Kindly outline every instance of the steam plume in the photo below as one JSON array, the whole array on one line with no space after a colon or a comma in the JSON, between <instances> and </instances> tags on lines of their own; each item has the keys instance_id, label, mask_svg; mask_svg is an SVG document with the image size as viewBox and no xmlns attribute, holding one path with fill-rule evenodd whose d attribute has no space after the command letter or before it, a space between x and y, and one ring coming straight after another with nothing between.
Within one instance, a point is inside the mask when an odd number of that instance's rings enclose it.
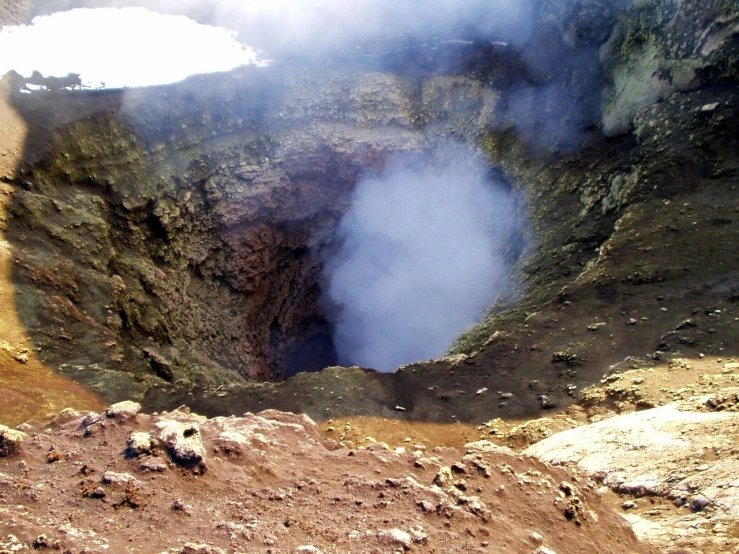
<instances>
[{"instance_id":1,"label":"steam plume","mask_svg":"<svg viewBox=\"0 0 739 554\"><path fill-rule=\"evenodd\" d=\"M327 310L334 326L334 341L340 363L390 371L402 364L438 356L459 333L478 318L490 303L506 274L505 254L514 225L513 206L506 189L490 179L489 171L479 157L459 146L452 146L415 160L396 158L381 175L367 176L358 183L351 208L339 224L340 249L327 261Z\"/></svg>"}]
</instances>

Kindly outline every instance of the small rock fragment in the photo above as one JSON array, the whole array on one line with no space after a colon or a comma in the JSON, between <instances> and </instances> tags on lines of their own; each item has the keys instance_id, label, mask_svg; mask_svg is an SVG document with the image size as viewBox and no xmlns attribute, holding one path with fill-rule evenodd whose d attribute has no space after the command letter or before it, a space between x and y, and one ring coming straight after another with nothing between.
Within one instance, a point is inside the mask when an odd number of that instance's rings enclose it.
<instances>
[{"instance_id":1,"label":"small rock fragment","mask_svg":"<svg viewBox=\"0 0 739 554\"><path fill-rule=\"evenodd\" d=\"M710 505L710 502L705 496L699 495L694 497L690 503L690 507L693 512L701 511Z\"/></svg>"},{"instance_id":2,"label":"small rock fragment","mask_svg":"<svg viewBox=\"0 0 739 554\"><path fill-rule=\"evenodd\" d=\"M155 472L163 472L167 469L167 465L164 462L157 458L149 458L142 461L139 467L142 471Z\"/></svg>"},{"instance_id":3,"label":"small rock fragment","mask_svg":"<svg viewBox=\"0 0 739 554\"><path fill-rule=\"evenodd\" d=\"M48 463L53 463L58 461L62 459L62 454L53 446L51 446L48 452L46 457Z\"/></svg>"},{"instance_id":4,"label":"small rock fragment","mask_svg":"<svg viewBox=\"0 0 739 554\"><path fill-rule=\"evenodd\" d=\"M154 430L155 434L161 442L168 450L175 462L193 470L197 473L204 473L206 469L206 460L205 449L201 439L199 427L195 423L185 424L172 420L165 420L157 423Z\"/></svg>"},{"instance_id":5,"label":"small rock fragment","mask_svg":"<svg viewBox=\"0 0 739 554\"><path fill-rule=\"evenodd\" d=\"M180 499L176 499L172 506L172 511L179 511L184 513L190 516L191 512L192 506L184 503Z\"/></svg>"},{"instance_id":6,"label":"small rock fragment","mask_svg":"<svg viewBox=\"0 0 739 554\"><path fill-rule=\"evenodd\" d=\"M144 432L132 432L127 444L128 446L128 454L135 456L140 456L144 454L150 454L153 447L151 434Z\"/></svg>"},{"instance_id":7,"label":"small rock fragment","mask_svg":"<svg viewBox=\"0 0 739 554\"><path fill-rule=\"evenodd\" d=\"M425 544L428 542L429 538L428 534L421 529L417 528L411 528L409 533L411 538L414 543L419 544Z\"/></svg>"},{"instance_id":8,"label":"small rock fragment","mask_svg":"<svg viewBox=\"0 0 739 554\"><path fill-rule=\"evenodd\" d=\"M453 473L460 474L465 474L467 471L466 465L464 463L458 462L451 465L451 469Z\"/></svg>"},{"instance_id":9,"label":"small rock fragment","mask_svg":"<svg viewBox=\"0 0 739 554\"><path fill-rule=\"evenodd\" d=\"M466 491L467 489L467 481L463 479L458 479L452 483L454 487L461 491Z\"/></svg>"},{"instance_id":10,"label":"small rock fragment","mask_svg":"<svg viewBox=\"0 0 739 554\"><path fill-rule=\"evenodd\" d=\"M496 444L488 440L480 440L463 445L467 454L482 453L491 453L513 455L514 451L507 447Z\"/></svg>"},{"instance_id":11,"label":"small rock fragment","mask_svg":"<svg viewBox=\"0 0 739 554\"><path fill-rule=\"evenodd\" d=\"M220 548L204 544L187 543L177 554L225 554L224 550Z\"/></svg>"},{"instance_id":12,"label":"small rock fragment","mask_svg":"<svg viewBox=\"0 0 739 554\"><path fill-rule=\"evenodd\" d=\"M302 546L298 546L296 549L296 553L318 554L322 554L322 551L316 547L311 545L304 545Z\"/></svg>"},{"instance_id":13,"label":"small rock fragment","mask_svg":"<svg viewBox=\"0 0 739 554\"><path fill-rule=\"evenodd\" d=\"M151 348L144 348L143 352L146 358L148 358L150 365L157 375L166 381L170 382L174 380L174 375L172 369L172 362L162 355L162 354Z\"/></svg>"},{"instance_id":14,"label":"small rock fragment","mask_svg":"<svg viewBox=\"0 0 739 554\"><path fill-rule=\"evenodd\" d=\"M440 487L444 487L447 483L451 482L453 478L451 469L448 467L442 467L437 474L434 479L433 483Z\"/></svg>"},{"instance_id":15,"label":"small rock fragment","mask_svg":"<svg viewBox=\"0 0 739 554\"><path fill-rule=\"evenodd\" d=\"M101 479L101 483L109 485L124 485L132 481L135 481L135 479L131 474L127 473L121 473L110 471L106 471L103 475Z\"/></svg>"},{"instance_id":16,"label":"small rock fragment","mask_svg":"<svg viewBox=\"0 0 739 554\"><path fill-rule=\"evenodd\" d=\"M541 407L544 409L551 409L555 407L555 405L547 395L541 395L538 397Z\"/></svg>"},{"instance_id":17,"label":"small rock fragment","mask_svg":"<svg viewBox=\"0 0 739 554\"><path fill-rule=\"evenodd\" d=\"M426 500L421 500L418 504L418 505L424 513L432 513L436 511L436 507L430 502Z\"/></svg>"}]
</instances>

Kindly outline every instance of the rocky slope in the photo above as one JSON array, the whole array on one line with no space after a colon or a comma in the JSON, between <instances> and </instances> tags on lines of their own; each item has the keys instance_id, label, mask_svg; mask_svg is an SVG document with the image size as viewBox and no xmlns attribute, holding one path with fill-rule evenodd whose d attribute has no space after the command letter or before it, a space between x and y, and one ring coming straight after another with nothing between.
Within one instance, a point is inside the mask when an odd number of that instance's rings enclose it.
<instances>
[{"instance_id":1,"label":"rocky slope","mask_svg":"<svg viewBox=\"0 0 739 554\"><path fill-rule=\"evenodd\" d=\"M137 403L125 402L110 407L105 414L65 411L47 425L23 425L24 434L0 429L0 552L15 552L51 549L67 552L217 553L230 552L478 552L503 551L526 554L606 552L635 554L654 552L638 542L626 523L606 507L590 482L571 478L568 474L484 441L468 444L464 451L415 445L394 450L379 443L367 449L349 450L319 436L315 424L306 417L271 411L237 417L208 419L183 409L157 415L140 415Z\"/></svg>"}]
</instances>

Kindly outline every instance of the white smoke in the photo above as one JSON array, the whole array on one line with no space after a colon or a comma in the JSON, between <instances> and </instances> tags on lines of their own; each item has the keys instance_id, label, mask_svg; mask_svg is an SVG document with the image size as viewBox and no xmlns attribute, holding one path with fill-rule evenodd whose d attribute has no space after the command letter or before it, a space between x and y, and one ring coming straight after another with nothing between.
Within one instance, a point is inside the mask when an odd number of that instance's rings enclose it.
<instances>
[{"instance_id":1,"label":"white smoke","mask_svg":"<svg viewBox=\"0 0 739 554\"><path fill-rule=\"evenodd\" d=\"M424 40L434 36L453 37L458 33L468 36L490 37L501 40L526 39L533 23L532 0L435 0L424 3L380 0L193 0L59 0L51 5L57 13L36 17L31 24L5 28L0 31L0 76L11 69L27 77L36 71L47 77L63 77L69 73L80 74L84 86L99 88L136 87L172 83L194 74L229 70L242 65L259 64L265 59L296 56L317 59L325 55L378 53L371 47L365 51L362 40L402 36ZM386 43L381 40L378 48L401 48L403 43L388 39ZM259 48L263 55L259 56L251 47Z\"/></svg>"},{"instance_id":2,"label":"white smoke","mask_svg":"<svg viewBox=\"0 0 739 554\"><path fill-rule=\"evenodd\" d=\"M489 170L479 157L458 145L412 161L395 158L383 174L362 179L355 190L352 207L339 223L340 248L326 263L327 280L326 291L327 312L334 327L334 342L341 365L357 365L390 372L400 365L437 356L467 327L482 315L493 299L507 272L505 254L515 222L513 205L505 189L490 179Z\"/></svg>"},{"instance_id":3,"label":"white smoke","mask_svg":"<svg viewBox=\"0 0 739 554\"><path fill-rule=\"evenodd\" d=\"M534 0L429 0L421 2L412 0L132 0L55 0L52 9L59 10L80 7L108 7L141 6L161 13L185 15L199 21L239 31L243 40L250 45L262 48L271 56L287 51L300 52L307 55L334 50L363 38L388 36L399 33L409 36L437 33L442 35L459 29L484 37L493 37L499 40L520 40L526 38L531 29L534 17Z\"/></svg>"}]
</instances>

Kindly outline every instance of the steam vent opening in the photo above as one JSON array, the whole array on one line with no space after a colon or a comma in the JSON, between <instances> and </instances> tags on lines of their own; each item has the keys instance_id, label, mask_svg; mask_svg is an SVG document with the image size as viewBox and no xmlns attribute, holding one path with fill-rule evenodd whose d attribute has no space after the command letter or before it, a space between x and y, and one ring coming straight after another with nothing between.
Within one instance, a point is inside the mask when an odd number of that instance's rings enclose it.
<instances>
[{"instance_id":1,"label":"steam vent opening","mask_svg":"<svg viewBox=\"0 0 739 554\"><path fill-rule=\"evenodd\" d=\"M586 143L600 105L581 90L599 77L594 51L573 54L554 25L532 31L529 12L472 2L459 19L429 19L411 34L401 29L417 19L410 13L350 29L326 42L319 25L311 36L293 35L283 41L250 25L251 17L233 18L230 32L202 13L197 24L180 14L155 14L139 8L77 10L41 17L27 28L4 33L0 39L22 38L33 43L33 30L50 33L56 17L65 26L73 13L100 18L93 28L127 18L148 25L174 25L214 46L220 66L194 65L197 73L182 80L175 59L151 55L168 67L123 79L82 66L36 67L47 57L27 58L7 75L12 103L29 130L16 172L6 235L20 254L13 275L18 313L45 363L110 399L138 398L155 407L197 402L221 414L208 399L257 382L276 382L339 365L392 373L403 365L437 358L493 310L509 307L527 288L517 262L529 244L527 200L518 161L569 153ZM547 46L548 60L565 68L558 74L536 65L523 45L534 36Z\"/></svg>"},{"instance_id":2,"label":"steam vent opening","mask_svg":"<svg viewBox=\"0 0 739 554\"><path fill-rule=\"evenodd\" d=\"M478 149L443 137L428 137L411 123L403 95L414 91L394 75L367 78L338 73L328 85L314 75L253 68L213 77L197 77L170 87L89 93L69 91L15 95L17 107L31 123L24 166L18 171L26 184L14 199L9 235L25 252L18 274L21 313L45 349L42 356L85 383L122 368L146 380L152 374L173 384L205 373L227 381L229 373L260 380L278 380L342 363L393 372L399 365L440 356L460 332L484 314L520 249L521 235L516 208L500 175L494 175ZM346 94L354 102L337 112L327 129L301 117L307 108L324 113ZM366 115L402 121L367 134L360 127ZM381 111L362 105L367 89L389 102ZM51 125L55 141L44 141Z\"/></svg>"},{"instance_id":3,"label":"steam vent opening","mask_svg":"<svg viewBox=\"0 0 739 554\"><path fill-rule=\"evenodd\" d=\"M13 103L30 128L23 159L15 175L23 185L13 199L8 236L23 252L16 275L19 313L32 333L44 361L112 398L149 391L159 381L217 388L236 379L278 381L338 364L392 372L401 365L438 356L491 305L522 248L522 216L501 173L493 172L480 144L486 124L507 104L498 91L480 80L515 79L518 55L488 41L380 39L358 36L361 54L350 60L322 51L318 59L282 61L283 48L274 45L275 60L236 42L235 32L222 33L179 16L161 15L139 8L67 11L37 18L31 26L3 31L4 42L24 41L29 52L36 32L51 33L81 16L98 32L113 20L163 25L208 37L222 52L220 69L241 66L228 72L196 75L178 83L176 71L122 77L105 74L112 64L81 66L83 73L66 72L64 63L79 55L72 40L59 65L34 70L46 57L17 59L10 75Z\"/></svg>"}]
</instances>

